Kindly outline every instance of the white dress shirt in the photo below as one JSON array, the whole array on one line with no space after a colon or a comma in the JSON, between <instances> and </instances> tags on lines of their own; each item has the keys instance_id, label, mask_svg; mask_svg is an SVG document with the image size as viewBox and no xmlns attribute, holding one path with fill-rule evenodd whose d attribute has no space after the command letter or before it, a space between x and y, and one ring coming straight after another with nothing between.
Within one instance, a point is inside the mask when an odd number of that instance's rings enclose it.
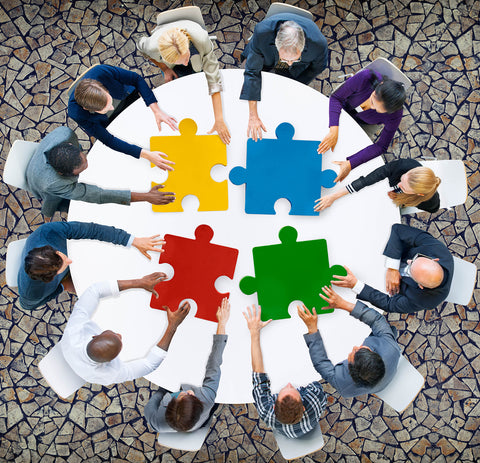
<instances>
[{"instance_id":1,"label":"white dress shirt","mask_svg":"<svg viewBox=\"0 0 480 463\"><path fill-rule=\"evenodd\" d=\"M166 356L166 351L154 345L145 358L124 362L117 357L110 362L100 363L93 361L87 354L87 346L94 335L100 334L103 330L95 323L91 321L91 317L97 308L100 298L111 296L117 296L119 292L118 283L114 281L106 281L92 284L80 297L74 307L68 321L60 344L65 360L80 377L93 384L107 385L124 382L145 376L155 370Z\"/></svg>"}]
</instances>

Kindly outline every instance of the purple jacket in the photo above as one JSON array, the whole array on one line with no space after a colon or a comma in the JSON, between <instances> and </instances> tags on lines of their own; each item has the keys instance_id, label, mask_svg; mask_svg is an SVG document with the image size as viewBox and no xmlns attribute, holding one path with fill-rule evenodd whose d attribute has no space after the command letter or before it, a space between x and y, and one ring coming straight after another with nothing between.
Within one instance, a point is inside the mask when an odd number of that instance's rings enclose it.
<instances>
[{"instance_id":1,"label":"purple jacket","mask_svg":"<svg viewBox=\"0 0 480 463\"><path fill-rule=\"evenodd\" d=\"M352 115L352 111L369 98L372 92L375 79L370 70L365 69L351 77L337 90L330 96L329 109L329 126L338 126L341 110L344 109ZM403 108L393 113L378 113L374 110L368 110L353 115L356 120L368 124L383 124L384 128L376 142L347 158L350 161L352 169L386 152L399 125L403 114ZM375 73L378 79L381 80L381 74Z\"/></svg>"}]
</instances>

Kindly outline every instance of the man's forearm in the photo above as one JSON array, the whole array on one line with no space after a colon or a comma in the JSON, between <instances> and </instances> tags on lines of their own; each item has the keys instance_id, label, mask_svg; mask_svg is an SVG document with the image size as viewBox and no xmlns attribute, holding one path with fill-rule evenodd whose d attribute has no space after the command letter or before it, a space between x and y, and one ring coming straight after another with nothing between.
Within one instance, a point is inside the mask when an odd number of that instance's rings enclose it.
<instances>
[{"instance_id":1,"label":"man's forearm","mask_svg":"<svg viewBox=\"0 0 480 463\"><path fill-rule=\"evenodd\" d=\"M251 339L251 347L252 365L252 369L254 372L263 373L265 372L263 363L263 359L260 342L260 333L252 334Z\"/></svg>"},{"instance_id":2,"label":"man's forearm","mask_svg":"<svg viewBox=\"0 0 480 463\"><path fill-rule=\"evenodd\" d=\"M133 279L131 280L117 280L119 291L121 291L136 288L143 288L143 284L141 279Z\"/></svg>"},{"instance_id":3,"label":"man's forearm","mask_svg":"<svg viewBox=\"0 0 480 463\"><path fill-rule=\"evenodd\" d=\"M165 332L163 336L157 345L160 348L166 351L168 351L169 346L177 329L176 326L172 326L171 324L168 324Z\"/></svg>"},{"instance_id":4,"label":"man's forearm","mask_svg":"<svg viewBox=\"0 0 480 463\"><path fill-rule=\"evenodd\" d=\"M131 202L135 202L148 201L149 199L149 192L144 193L132 192L131 193Z\"/></svg>"}]
</instances>

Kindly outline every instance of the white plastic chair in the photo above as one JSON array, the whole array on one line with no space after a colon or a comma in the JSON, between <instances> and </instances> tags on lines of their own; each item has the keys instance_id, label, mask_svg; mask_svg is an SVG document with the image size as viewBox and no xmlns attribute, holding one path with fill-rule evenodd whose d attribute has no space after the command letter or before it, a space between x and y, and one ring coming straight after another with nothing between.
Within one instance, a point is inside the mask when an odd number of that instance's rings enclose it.
<instances>
[{"instance_id":1,"label":"white plastic chair","mask_svg":"<svg viewBox=\"0 0 480 463\"><path fill-rule=\"evenodd\" d=\"M438 192L440 197L440 208L450 208L465 203L468 191L467 186L467 180L465 168L463 161L459 160L435 160L431 161L421 161L422 166L429 168L434 171L435 175L441 179L441 183L438 188ZM423 212L415 207L406 207L399 210L402 215Z\"/></svg>"},{"instance_id":2,"label":"white plastic chair","mask_svg":"<svg viewBox=\"0 0 480 463\"><path fill-rule=\"evenodd\" d=\"M8 184L14 187L27 190L28 186L27 185L25 173L28 165L39 144L35 142L16 140L13 144L9 152L5 165L3 173L3 181Z\"/></svg>"},{"instance_id":3,"label":"white plastic chair","mask_svg":"<svg viewBox=\"0 0 480 463\"><path fill-rule=\"evenodd\" d=\"M6 262L6 284L10 287L14 288L18 287L18 274L22 264L22 255L27 239L22 239L15 241L13 241L8 244Z\"/></svg>"},{"instance_id":4,"label":"white plastic chair","mask_svg":"<svg viewBox=\"0 0 480 463\"><path fill-rule=\"evenodd\" d=\"M176 21L185 20L189 20L195 22L201 26L205 30L207 30L200 8L196 6L186 6L182 7L165 11L158 14L157 19L157 25L168 24ZM216 35L208 36L212 41L217 39Z\"/></svg>"},{"instance_id":5,"label":"white plastic chair","mask_svg":"<svg viewBox=\"0 0 480 463\"><path fill-rule=\"evenodd\" d=\"M406 90L412 85L411 81L404 73L388 60L382 57L379 57L365 67L364 69L369 69L377 72L388 77L393 80L400 82L404 84Z\"/></svg>"},{"instance_id":6,"label":"white plastic chair","mask_svg":"<svg viewBox=\"0 0 480 463\"><path fill-rule=\"evenodd\" d=\"M159 444L165 447L186 451L198 451L202 446L210 429L211 423L215 415L213 413L209 420L200 428L192 432L178 432L158 433L158 440Z\"/></svg>"},{"instance_id":7,"label":"white plastic chair","mask_svg":"<svg viewBox=\"0 0 480 463\"><path fill-rule=\"evenodd\" d=\"M86 383L86 381L75 373L64 358L60 343L57 343L39 363L38 366L40 371L49 385L61 398L65 399L69 397Z\"/></svg>"},{"instance_id":8,"label":"white plastic chair","mask_svg":"<svg viewBox=\"0 0 480 463\"><path fill-rule=\"evenodd\" d=\"M296 14L313 21L314 18L312 13L308 11L298 7L284 3L280 3L276 2L271 4L266 14L265 19L273 15L284 13Z\"/></svg>"},{"instance_id":9,"label":"white plastic chair","mask_svg":"<svg viewBox=\"0 0 480 463\"><path fill-rule=\"evenodd\" d=\"M475 286L477 274L477 269L476 265L457 257L453 257L454 261L454 272L449 294L446 299L447 302L462 305L468 305L472 297Z\"/></svg>"},{"instance_id":10,"label":"white plastic chair","mask_svg":"<svg viewBox=\"0 0 480 463\"><path fill-rule=\"evenodd\" d=\"M281 454L286 460L290 460L300 458L319 450L325 445L320 426L317 422L317 426L310 432L298 438L289 438L281 434L274 430L273 433Z\"/></svg>"},{"instance_id":11,"label":"white plastic chair","mask_svg":"<svg viewBox=\"0 0 480 463\"><path fill-rule=\"evenodd\" d=\"M398 364L396 374L386 388L374 394L385 402L398 412L402 413L415 398L423 387L425 379L410 363L407 358L401 355Z\"/></svg>"}]
</instances>

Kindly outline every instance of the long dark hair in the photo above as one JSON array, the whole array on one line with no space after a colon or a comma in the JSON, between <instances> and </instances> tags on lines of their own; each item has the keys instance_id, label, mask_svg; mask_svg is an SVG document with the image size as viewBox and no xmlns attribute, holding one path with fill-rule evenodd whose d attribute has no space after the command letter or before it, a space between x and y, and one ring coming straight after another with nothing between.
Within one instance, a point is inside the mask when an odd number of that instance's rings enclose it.
<instances>
[{"instance_id":1,"label":"long dark hair","mask_svg":"<svg viewBox=\"0 0 480 463\"><path fill-rule=\"evenodd\" d=\"M402 108L406 98L406 91L403 83L393 80L386 76L382 75L382 80L379 80L375 72L370 70L372 77L372 85L375 90L375 94L377 98L383 105L387 113L392 113L397 111Z\"/></svg>"}]
</instances>

